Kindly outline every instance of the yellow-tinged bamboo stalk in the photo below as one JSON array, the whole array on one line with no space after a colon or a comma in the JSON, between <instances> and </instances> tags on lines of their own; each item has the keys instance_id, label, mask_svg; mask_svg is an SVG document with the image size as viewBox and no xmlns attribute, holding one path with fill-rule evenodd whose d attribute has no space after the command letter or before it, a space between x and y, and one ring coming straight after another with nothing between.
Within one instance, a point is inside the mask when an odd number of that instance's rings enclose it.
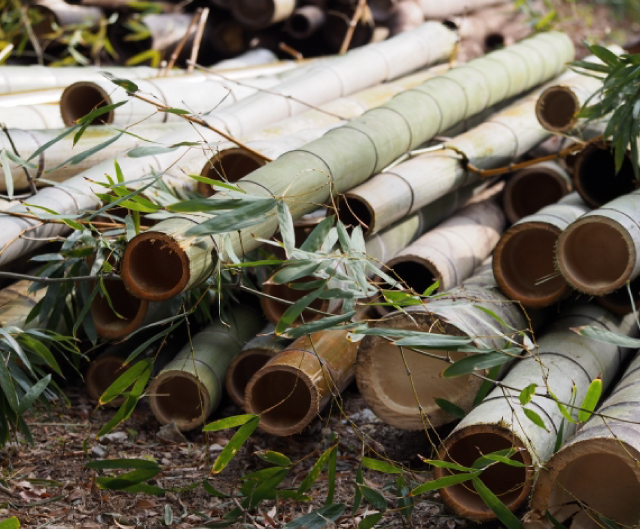
<instances>
[{"instance_id":1,"label":"yellow-tinged bamboo stalk","mask_svg":"<svg viewBox=\"0 0 640 529\"><path fill-rule=\"evenodd\" d=\"M555 254L558 237L567 226L590 210L576 193L571 193L556 204L545 207L535 214L523 218L508 230L501 238L495 250L493 261L493 267L495 278L502 291L511 299L519 301L526 307L538 308L552 305L559 301L569 293L570 288L566 281L558 274L555 264Z\"/></svg>"},{"instance_id":2,"label":"yellow-tinged bamboo stalk","mask_svg":"<svg viewBox=\"0 0 640 529\"><path fill-rule=\"evenodd\" d=\"M527 216L532 215L548 205L555 204L572 190L571 180L568 174L557 164L553 162L543 162L541 163L518 171L508 179L503 196L503 201L505 213L510 223L514 223Z\"/></svg>"},{"instance_id":3,"label":"yellow-tinged bamboo stalk","mask_svg":"<svg viewBox=\"0 0 640 529\"><path fill-rule=\"evenodd\" d=\"M390 425L406 430L418 430L454 422L455 418L436 404L435 399L446 399L468 412L482 382L480 378L470 375L453 378L443 378L441 374L451 360L456 361L466 357L468 353L446 351L435 348L420 347L421 352L397 346L382 336L366 336L362 342L356 365L356 379L361 395L375 414ZM444 296L423 306L412 306L391 314L373 324L375 328L400 329L470 337L476 346L499 350L511 345L504 336L517 342L522 338L514 330L526 332L530 325L519 305L505 298L496 287L489 265L481 267L473 277L461 286L450 291ZM498 322L483 309L498 315L503 323Z\"/></svg>"},{"instance_id":4,"label":"yellow-tinged bamboo stalk","mask_svg":"<svg viewBox=\"0 0 640 529\"><path fill-rule=\"evenodd\" d=\"M510 510L516 511L528 498L534 477L534 469L544 464L553 453L558 436L562 442L574 432L576 426L565 420L556 402L548 394L554 394L561 403L571 404L573 390L577 391L575 404L580 405L591 382L600 376L605 389L610 384L628 352L614 345L598 343L587 337L576 334L572 328L583 325L594 325L598 328L629 335L637 333L633 318L621 320L601 307L583 304L566 311L543 331L538 340L538 350L532 356L518 361L502 381L502 386L494 389L485 400L464 418L442 444L439 450L440 459L468 466L484 454L512 447L519 451L513 458L525 463L526 468L516 468L499 462L481 475L482 482L493 491ZM441 490L442 499L455 513L477 521L486 522L497 518L475 491L463 485L455 485ZM536 384L536 390L527 408L536 413L544 423L544 429L528 419L519 400L520 392L532 384ZM453 473L446 469L435 468L437 478ZM578 408L567 407L568 413L577 418Z\"/></svg>"},{"instance_id":5,"label":"yellow-tinged bamboo stalk","mask_svg":"<svg viewBox=\"0 0 640 529\"><path fill-rule=\"evenodd\" d=\"M26 320L30 312L37 303L45 296L47 289L42 288L34 292L29 293L29 288L32 284L32 281L22 280L0 290L0 327L8 327L13 326L24 329ZM38 322L31 322L35 325Z\"/></svg>"},{"instance_id":6,"label":"yellow-tinged bamboo stalk","mask_svg":"<svg viewBox=\"0 0 640 529\"><path fill-rule=\"evenodd\" d=\"M245 343L259 332L264 323L260 315L250 308L237 306L230 310L220 319L206 327L179 351L174 360L167 364L154 380L149 389L149 401L151 409L158 421L163 424L174 422L179 430L186 431L202 425L207 418L219 405L226 371L233 358L240 352Z\"/></svg>"},{"instance_id":7,"label":"yellow-tinged bamboo stalk","mask_svg":"<svg viewBox=\"0 0 640 529\"><path fill-rule=\"evenodd\" d=\"M526 529L549 529L553 527L545 515L547 511L559 521L569 527L578 529L595 529L601 526L599 520L604 517L624 527L636 526L640 521L640 504L636 501L640 491L640 471L637 464L640 459L640 418L638 414L638 397L640 389L640 356L636 356L611 395L597 411L605 417L593 416L541 469L532 494L531 510L524 519Z\"/></svg>"},{"instance_id":8,"label":"yellow-tinged bamboo stalk","mask_svg":"<svg viewBox=\"0 0 640 529\"><path fill-rule=\"evenodd\" d=\"M276 355L250 379L246 388L246 409L253 413L260 414L259 428L269 433L280 436L292 435L303 430L327 404L332 396L336 396L350 384L354 375L354 366L359 344L347 339L348 331L334 330L315 333L298 339L282 352Z\"/></svg>"}]
</instances>

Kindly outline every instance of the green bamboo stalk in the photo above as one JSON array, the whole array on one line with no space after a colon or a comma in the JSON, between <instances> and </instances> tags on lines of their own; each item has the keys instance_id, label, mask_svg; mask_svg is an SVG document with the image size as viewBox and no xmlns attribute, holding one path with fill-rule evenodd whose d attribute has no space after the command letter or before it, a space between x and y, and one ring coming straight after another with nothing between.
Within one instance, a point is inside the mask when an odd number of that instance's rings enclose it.
<instances>
[{"instance_id":1,"label":"green bamboo stalk","mask_svg":"<svg viewBox=\"0 0 640 529\"><path fill-rule=\"evenodd\" d=\"M175 423L179 430L188 431L202 425L207 418L219 405L226 372L231 361L241 350L245 343L259 332L264 323L260 315L251 309L238 306L230 310L223 318L212 323L192 338L191 342L186 345L179 351L174 360L167 364L154 380L149 389L149 401L152 412L161 424Z\"/></svg>"},{"instance_id":2,"label":"green bamboo stalk","mask_svg":"<svg viewBox=\"0 0 640 529\"><path fill-rule=\"evenodd\" d=\"M502 386L494 389L483 402L464 418L442 444L439 450L440 459L467 466L483 455L512 447L519 451L512 459L525 463L526 468L518 468L498 463L480 477L511 511L515 511L526 501L531 490L535 468L543 465L553 453L556 442L566 440L575 430L575 424L566 422L556 402L548 396L549 392L557 397L561 403L571 404L574 387L577 392L575 403L579 407L592 381L601 376L604 390L611 384L618 369L629 352L611 344L603 344L575 333L572 328L583 325L594 325L601 329L631 335L637 333L633 317L622 320L599 306L582 304L566 311L543 331L538 340L538 350L532 356L518 361L502 381ZM441 489L442 500L457 514L481 522L495 520L496 516L475 492L462 484ZM537 388L529 404L522 406L519 400L520 392L534 383ZM525 415L524 409L531 410L539 416L545 427L536 424ZM435 475L439 478L453 473L447 469L436 468ZM575 420L578 416L578 409L568 407L568 412Z\"/></svg>"}]
</instances>

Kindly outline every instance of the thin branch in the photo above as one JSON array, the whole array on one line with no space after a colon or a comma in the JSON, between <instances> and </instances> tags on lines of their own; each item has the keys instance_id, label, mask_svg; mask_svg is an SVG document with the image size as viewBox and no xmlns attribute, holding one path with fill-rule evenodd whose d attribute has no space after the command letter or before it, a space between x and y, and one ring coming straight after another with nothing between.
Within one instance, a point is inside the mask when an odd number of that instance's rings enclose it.
<instances>
[{"instance_id":1,"label":"thin branch","mask_svg":"<svg viewBox=\"0 0 640 529\"><path fill-rule=\"evenodd\" d=\"M190 60L188 63L187 72L191 73L194 69L194 65L197 59L198 54L200 49L202 39L206 24L210 11L209 7L205 7L201 12L198 22L198 25L194 39L191 52Z\"/></svg>"},{"instance_id":2,"label":"thin branch","mask_svg":"<svg viewBox=\"0 0 640 529\"><path fill-rule=\"evenodd\" d=\"M183 37L172 53L170 59L163 72L162 76L166 76L170 70L174 67L175 63L177 60L193 29L200 18L202 14L202 8L198 8L198 10L194 14L188 27Z\"/></svg>"},{"instance_id":3,"label":"thin branch","mask_svg":"<svg viewBox=\"0 0 640 529\"><path fill-rule=\"evenodd\" d=\"M54 278L48 278L11 272L0 271L0 277L9 278L9 279L26 280L46 284L52 284L73 282L82 281L95 281L101 278L105 279L117 278L120 276L113 274L81 276Z\"/></svg>"},{"instance_id":4,"label":"thin branch","mask_svg":"<svg viewBox=\"0 0 640 529\"><path fill-rule=\"evenodd\" d=\"M359 2L352 18L350 21L346 34L338 54L344 54L348 49L353 37L356 28L358 23L362 17L366 4L366 0L359 0Z\"/></svg>"}]
</instances>

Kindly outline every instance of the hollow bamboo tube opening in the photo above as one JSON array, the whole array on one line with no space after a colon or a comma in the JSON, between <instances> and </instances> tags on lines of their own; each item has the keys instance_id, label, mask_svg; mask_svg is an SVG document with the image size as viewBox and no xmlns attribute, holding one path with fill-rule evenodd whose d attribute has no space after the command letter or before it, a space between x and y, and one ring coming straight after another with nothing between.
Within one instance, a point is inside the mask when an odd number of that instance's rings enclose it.
<instances>
[{"instance_id":1,"label":"hollow bamboo tube opening","mask_svg":"<svg viewBox=\"0 0 640 529\"><path fill-rule=\"evenodd\" d=\"M574 165L573 178L575 188L586 203L594 208L600 207L614 199L632 192L637 186L632 164L629 156L625 156L621 169L616 175L614 156L610 149L609 145L596 142L589 145L578 154Z\"/></svg>"},{"instance_id":2,"label":"hollow bamboo tube opening","mask_svg":"<svg viewBox=\"0 0 640 529\"><path fill-rule=\"evenodd\" d=\"M278 299L273 299L266 297L261 297L261 304L265 315L268 321L274 324L277 324L291 304L279 300L295 302L306 295L312 292L312 290L307 290L295 289L285 284L279 285L277 284L265 283L262 288L263 293ZM299 325L304 322L308 323L323 317L323 315L309 310L304 310L300 316L293 323L293 325ZM330 300L322 299L317 298L309 304L311 308L325 312L330 308ZM312 281L316 278L310 277L307 277L296 280L295 282L303 282Z\"/></svg>"},{"instance_id":3,"label":"hollow bamboo tube opening","mask_svg":"<svg viewBox=\"0 0 640 529\"><path fill-rule=\"evenodd\" d=\"M563 277L559 275L555 266L555 250L560 230L550 225L542 223L529 223L513 227L503 236L495 250L493 261L494 275L502 291L511 299L517 300L527 307L543 307L551 305L564 297L569 292L569 287Z\"/></svg>"},{"instance_id":4,"label":"hollow bamboo tube opening","mask_svg":"<svg viewBox=\"0 0 640 529\"><path fill-rule=\"evenodd\" d=\"M496 32L487 34L484 39L484 48L486 53L502 48L506 45L506 40L504 34Z\"/></svg>"},{"instance_id":5,"label":"hollow bamboo tube opening","mask_svg":"<svg viewBox=\"0 0 640 529\"><path fill-rule=\"evenodd\" d=\"M541 125L546 129L553 132L565 132L569 131L575 127L577 121L576 116L581 107L579 99L571 89L564 86L552 86L544 91L539 97L536 106L536 115Z\"/></svg>"},{"instance_id":6,"label":"hollow bamboo tube opening","mask_svg":"<svg viewBox=\"0 0 640 529\"><path fill-rule=\"evenodd\" d=\"M107 355L96 357L91 363L85 375L85 384L88 392L91 399L97 402L105 391L123 372L123 366L124 360L121 356L111 355ZM119 397L109 402L109 406L120 406L124 401L124 397Z\"/></svg>"},{"instance_id":7,"label":"hollow bamboo tube opening","mask_svg":"<svg viewBox=\"0 0 640 529\"><path fill-rule=\"evenodd\" d=\"M354 227L360 225L362 228L365 236L369 235L374 230L376 217L375 212L367 201L357 196L348 194L340 196L337 202L338 215L340 219L345 225Z\"/></svg>"},{"instance_id":8,"label":"hollow bamboo tube opening","mask_svg":"<svg viewBox=\"0 0 640 529\"><path fill-rule=\"evenodd\" d=\"M90 82L77 82L66 88L61 95L60 104L61 115L65 125L69 126L95 109L111 104L109 94L100 87ZM96 125L112 123L114 119L114 111L112 110L94 119L91 124Z\"/></svg>"},{"instance_id":9,"label":"hollow bamboo tube opening","mask_svg":"<svg viewBox=\"0 0 640 529\"><path fill-rule=\"evenodd\" d=\"M634 309L634 304L636 308L640 305L640 278L637 278L630 283L629 287L626 285L615 291L595 299L599 305L618 315L625 315L631 313Z\"/></svg>"},{"instance_id":10,"label":"hollow bamboo tube opening","mask_svg":"<svg viewBox=\"0 0 640 529\"><path fill-rule=\"evenodd\" d=\"M557 202L570 191L570 183L560 173L545 167L536 167L520 171L508 180L504 190L503 201L505 213L508 219L512 223L537 212L544 207Z\"/></svg>"},{"instance_id":11,"label":"hollow bamboo tube opening","mask_svg":"<svg viewBox=\"0 0 640 529\"><path fill-rule=\"evenodd\" d=\"M185 371L180 372L172 371L159 373L153 385L153 392L150 396L149 403L156 418L163 424L175 423L179 430L187 431L201 425L211 409L209 392L204 384L193 374Z\"/></svg>"},{"instance_id":12,"label":"hollow bamboo tube opening","mask_svg":"<svg viewBox=\"0 0 640 529\"><path fill-rule=\"evenodd\" d=\"M244 407L246 389L249 382L256 373L265 366L268 361L273 355L264 350L256 349L251 349L243 352L233 360L229 367L226 379L226 388L229 395L238 406Z\"/></svg>"},{"instance_id":13,"label":"hollow bamboo tube opening","mask_svg":"<svg viewBox=\"0 0 640 529\"><path fill-rule=\"evenodd\" d=\"M440 451L443 460L470 467L476 460L484 455L513 447L519 451L511 459L523 463L526 467L515 467L501 463L493 465L481 474L480 479L510 510L516 510L528 497L532 485L531 456L521 443L509 430L490 425L479 425L473 428L468 428L460 431L460 435L454 435L447 439ZM476 521L494 520L495 515L468 482L441 489L440 493L445 503L458 514ZM449 469L437 468L433 471L436 478L458 473Z\"/></svg>"},{"instance_id":14,"label":"hollow bamboo tube opening","mask_svg":"<svg viewBox=\"0 0 640 529\"><path fill-rule=\"evenodd\" d=\"M159 232L142 233L130 241L125 250L123 261L122 275L131 291L137 296L151 301L161 301L169 299L181 293L187 284L190 276L189 260L183 248L172 238Z\"/></svg>"},{"instance_id":15,"label":"hollow bamboo tube opening","mask_svg":"<svg viewBox=\"0 0 640 529\"><path fill-rule=\"evenodd\" d=\"M201 176L215 180L235 183L252 172L265 165L265 160L241 148L234 148L221 151L211 161L207 162L201 172ZM198 182L198 191L205 196L211 196L217 192L214 187L203 182Z\"/></svg>"},{"instance_id":16,"label":"hollow bamboo tube opening","mask_svg":"<svg viewBox=\"0 0 640 529\"><path fill-rule=\"evenodd\" d=\"M557 262L560 272L572 286L582 292L594 295L601 295L613 292L624 285L631 275L635 260L635 247L628 233L614 221L605 217L589 216L574 223L560 235L557 250Z\"/></svg>"},{"instance_id":17,"label":"hollow bamboo tube opening","mask_svg":"<svg viewBox=\"0 0 640 529\"><path fill-rule=\"evenodd\" d=\"M292 37L299 39L307 38L314 34L324 23L326 15L322 9L316 6L311 5L307 5L296 10L291 16L288 21L287 30Z\"/></svg>"},{"instance_id":18,"label":"hollow bamboo tube opening","mask_svg":"<svg viewBox=\"0 0 640 529\"><path fill-rule=\"evenodd\" d=\"M416 256L408 255L390 260L386 267L386 272L398 278L416 293L421 294L428 288L438 279L440 274L437 269L430 261ZM392 287L386 286L382 288L390 288Z\"/></svg>"},{"instance_id":19,"label":"hollow bamboo tube opening","mask_svg":"<svg viewBox=\"0 0 640 529\"><path fill-rule=\"evenodd\" d=\"M99 295L95 297L91 305L91 314L96 330L99 335L109 339L118 339L126 336L141 326L148 309L148 302L134 296L128 292L122 281L118 280L105 280L105 286L115 312L110 306L107 297Z\"/></svg>"},{"instance_id":20,"label":"hollow bamboo tube opening","mask_svg":"<svg viewBox=\"0 0 640 529\"><path fill-rule=\"evenodd\" d=\"M299 370L292 366L280 365L271 366L267 365L254 376L247 387L247 403L251 413L260 414L260 426L265 432L280 435L290 435L301 431L314 417L319 408L318 395L313 382L304 371ZM304 351L300 353L307 355Z\"/></svg>"}]
</instances>

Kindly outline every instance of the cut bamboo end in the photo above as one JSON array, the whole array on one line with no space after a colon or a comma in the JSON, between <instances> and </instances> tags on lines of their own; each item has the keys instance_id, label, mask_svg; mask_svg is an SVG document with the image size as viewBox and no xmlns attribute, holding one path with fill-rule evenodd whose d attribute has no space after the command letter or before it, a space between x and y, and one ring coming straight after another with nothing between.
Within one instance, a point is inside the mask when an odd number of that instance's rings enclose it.
<instances>
[{"instance_id":1,"label":"cut bamboo end","mask_svg":"<svg viewBox=\"0 0 640 529\"><path fill-rule=\"evenodd\" d=\"M469 467L483 455L510 448L518 451L511 459L523 463L526 467L515 467L500 463L493 465L483 472L480 479L505 505L511 511L517 510L527 499L531 490L534 475L531 455L519 439L509 430L493 424L482 424L472 426L456 432L445 440L439 452L439 459ZM441 496L446 505L455 513L477 522L486 522L495 519L495 515L483 500L467 482L441 489ZM448 469L434 468L434 477L437 479L457 473Z\"/></svg>"},{"instance_id":2,"label":"cut bamboo end","mask_svg":"<svg viewBox=\"0 0 640 529\"><path fill-rule=\"evenodd\" d=\"M385 272L390 273L395 277L399 279L415 292L421 294L436 281L440 279L441 274L436 265L428 259L415 255L405 255L392 259L385 264Z\"/></svg>"},{"instance_id":3,"label":"cut bamboo end","mask_svg":"<svg viewBox=\"0 0 640 529\"><path fill-rule=\"evenodd\" d=\"M293 303L313 291L296 289L286 284L281 284L265 283L262 288L262 292L270 297L263 296L260 298L261 306L268 321L274 324L278 323L291 304L279 300L289 301ZM298 325L320 319L324 315L308 310L304 310L298 318L293 323L293 325ZM332 300L318 298L310 303L309 307L323 312L327 312L331 311ZM296 280L296 282L306 282L316 279L312 277L306 277Z\"/></svg>"},{"instance_id":4,"label":"cut bamboo end","mask_svg":"<svg viewBox=\"0 0 640 529\"><path fill-rule=\"evenodd\" d=\"M206 163L200 175L214 180L223 181L234 183L266 164L266 160L244 149L238 147L220 151L216 156ZM198 191L205 196L211 196L217 192L214 186L203 182L198 182Z\"/></svg>"},{"instance_id":5,"label":"cut bamboo end","mask_svg":"<svg viewBox=\"0 0 640 529\"><path fill-rule=\"evenodd\" d=\"M577 122L577 115L582 105L579 99L573 90L569 87L560 85L550 87L543 91L539 97L536 106L536 115L540 123L543 127L551 132L558 133L565 133L575 129Z\"/></svg>"},{"instance_id":6,"label":"cut bamboo end","mask_svg":"<svg viewBox=\"0 0 640 529\"><path fill-rule=\"evenodd\" d=\"M622 316L630 313L640 305L640 278L637 278L630 283L629 287L625 286L609 294L602 296L596 298L596 302L601 306L614 313Z\"/></svg>"},{"instance_id":7,"label":"cut bamboo end","mask_svg":"<svg viewBox=\"0 0 640 529\"><path fill-rule=\"evenodd\" d=\"M231 4L230 8L234 17L241 23L249 28L258 29L264 28L287 19L294 11L296 4L296 0L237 0Z\"/></svg>"},{"instance_id":8,"label":"cut bamboo end","mask_svg":"<svg viewBox=\"0 0 640 529\"><path fill-rule=\"evenodd\" d=\"M79 82L69 85L63 92L60 99L60 112L65 125L70 126L74 124L81 118L88 114L95 109L111 104L111 100L109 94L101 87L97 84L89 82ZM90 124L94 125L113 123L115 114L112 110L94 119Z\"/></svg>"},{"instance_id":9,"label":"cut bamboo end","mask_svg":"<svg viewBox=\"0 0 640 529\"><path fill-rule=\"evenodd\" d=\"M253 376L266 365L269 360L277 353L275 351L271 351L259 348L249 349L244 351L234 359L230 365L226 375L226 386L227 392L235 404L241 408L245 408L245 398L247 385Z\"/></svg>"},{"instance_id":10,"label":"cut bamboo end","mask_svg":"<svg viewBox=\"0 0 640 529\"><path fill-rule=\"evenodd\" d=\"M98 357L92 360L85 375L85 383L88 394L92 400L99 402L101 397L106 390L123 372L124 362L125 358L119 354L112 355L106 354ZM106 404L111 407L118 407L123 404L125 397L118 397Z\"/></svg>"},{"instance_id":11,"label":"cut bamboo end","mask_svg":"<svg viewBox=\"0 0 640 529\"><path fill-rule=\"evenodd\" d=\"M519 301L526 307L537 308L549 306L564 298L570 291L569 284L558 274L555 264L555 248L561 230L554 226L540 222L532 222L514 226L503 235L494 252L493 265L494 276L501 290L511 299Z\"/></svg>"},{"instance_id":12,"label":"cut bamboo end","mask_svg":"<svg viewBox=\"0 0 640 529\"><path fill-rule=\"evenodd\" d=\"M151 301L162 301L167 300L181 293L188 284L190 277L190 265L187 253L179 243L173 237L161 232L142 233L131 240L126 247L122 263L122 277L128 289L137 297Z\"/></svg>"},{"instance_id":13,"label":"cut bamboo end","mask_svg":"<svg viewBox=\"0 0 640 529\"><path fill-rule=\"evenodd\" d=\"M576 157L573 172L573 181L575 189L589 206L597 208L619 197L630 193L638 187L630 157L625 155L621 170L616 174L614 157L610 143L594 142L587 145Z\"/></svg>"},{"instance_id":14,"label":"cut bamboo end","mask_svg":"<svg viewBox=\"0 0 640 529\"><path fill-rule=\"evenodd\" d=\"M326 15L324 10L317 6L311 5L305 5L295 10L292 14L287 23L287 30L290 35L297 39L304 39L311 36L322 27L326 19Z\"/></svg>"},{"instance_id":15,"label":"cut bamboo end","mask_svg":"<svg viewBox=\"0 0 640 529\"><path fill-rule=\"evenodd\" d=\"M566 281L579 291L596 296L608 294L622 287L631 277L636 259L636 251L633 240L627 230L613 219L598 215L588 215L571 224L558 238L557 253L557 267Z\"/></svg>"},{"instance_id":16,"label":"cut bamboo end","mask_svg":"<svg viewBox=\"0 0 640 529\"><path fill-rule=\"evenodd\" d=\"M118 339L123 338L141 326L146 315L149 305L148 301L137 298L128 292L123 282L119 280L105 280L105 286L113 307L117 313L112 310L106 297L101 295L95 297L90 310L94 325L98 334L106 339Z\"/></svg>"},{"instance_id":17,"label":"cut bamboo end","mask_svg":"<svg viewBox=\"0 0 640 529\"><path fill-rule=\"evenodd\" d=\"M552 163L544 163L517 172L508 180L504 190L503 200L504 210L509 222L514 223L527 216L534 214L544 207L557 202L571 191L571 180L565 171L556 164Z\"/></svg>"},{"instance_id":18,"label":"cut bamboo end","mask_svg":"<svg viewBox=\"0 0 640 529\"><path fill-rule=\"evenodd\" d=\"M363 197L356 194L346 193L338 198L337 203L338 215L340 219L345 225L354 227L359 225L362 228L364 236L367 237L377 231L376 222L376 213L369 202Z\"/></svg>"},{"instance_id":19,"label":"cut bamboo end","mask_svg":"<svg viewBox=\"0 0 640 529\"><path fill-rule=\"evenodd\" d=\"M201 426L217 403L212 403L210 395L219 394L219 390L208 388L200 378L192 373L178 369L172 369L168 366L155 379L150 390L149 404L154 415L162 425L174 422L179 430L188 431ZM216 383L215 378L211 382Z\"/></svg>"}]
</instances>

